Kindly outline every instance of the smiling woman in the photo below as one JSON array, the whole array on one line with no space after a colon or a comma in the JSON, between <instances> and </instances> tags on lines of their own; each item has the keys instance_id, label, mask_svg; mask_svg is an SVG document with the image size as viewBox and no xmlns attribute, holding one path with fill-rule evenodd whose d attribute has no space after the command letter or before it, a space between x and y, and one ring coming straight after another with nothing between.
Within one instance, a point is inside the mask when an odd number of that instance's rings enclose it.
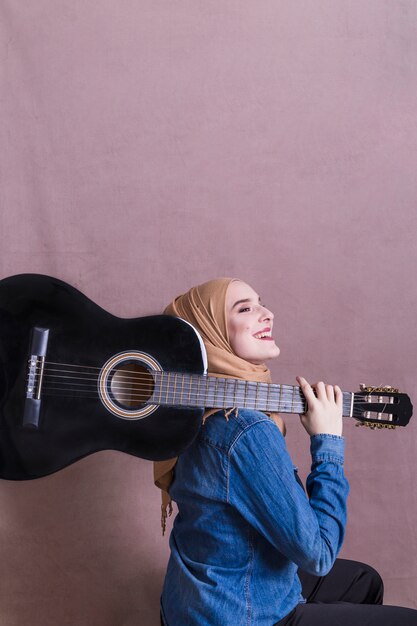
<instances>
[{"instance_id":1,"label":"smiling woman","mask_svg":"<svg viewBox=\"0 0 417 626\"><path fill-rule=\"evenodd\" d=\"M227 410L210 407L205 413L202 427L192 445L177 459L155 464L155 482L164 492L164 506L175 500L178 508L170 539L171 553L161 599L161 622L166 626L308 626L350 626L353 622L372 626L417 626L417 612L410 609L382 606L383 584L376 571L364 564L336 559L344 539L348 484L343 472L344 442L342 435L342 393L339 387L320 382L312 387L303 377L297 377L309 408L300 420L310 438L312 465L305 491L291 461L284 439L285 429L279 416L254 410L231 407ZM206 347L209 375L271 383L270 373L264 362L279 356L279 349L273 337L273 313L262 304L256 291L242 281L223 277L194 287L171 303L164 312L185 319L199 331Z\"/></svg>"}]
</instances>

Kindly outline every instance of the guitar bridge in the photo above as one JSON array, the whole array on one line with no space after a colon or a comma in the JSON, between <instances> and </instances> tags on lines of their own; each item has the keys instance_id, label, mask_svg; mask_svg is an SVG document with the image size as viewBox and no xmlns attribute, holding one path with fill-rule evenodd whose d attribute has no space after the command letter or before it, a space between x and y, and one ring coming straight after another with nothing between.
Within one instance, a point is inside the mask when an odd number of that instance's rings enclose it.
<instances>
[{"instance_id":1,"label":"guitar bridge","mask_svg":"<svg viewBox=\"0 0 417 626\"><path fill-rule=\"evenodd\" d=\"M34 327L33 329L31 342L28 375L26 390L26 397L22 424L24 428L39 428L39 421L41 402L41 394L44 366L49 334L49 329Z\"/></svg>"}]
</instances>

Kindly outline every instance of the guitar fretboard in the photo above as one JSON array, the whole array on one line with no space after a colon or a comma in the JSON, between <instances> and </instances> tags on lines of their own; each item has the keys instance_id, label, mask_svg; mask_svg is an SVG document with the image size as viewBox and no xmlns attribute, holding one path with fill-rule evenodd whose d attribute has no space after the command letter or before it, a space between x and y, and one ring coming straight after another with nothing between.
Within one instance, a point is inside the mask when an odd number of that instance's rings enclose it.
<instances>
[{"instance_id":1,"label":"guitar fretboard","mask_svg":"<svg viewBox=\"0 0 417 626\"><path fill-rule=\"evenodd\" d=\"M148 402L163 405L214 408L225 408L238 407L270 412L293 413L306 413L306 400L299 387L288 385L261 383L236 379L218 378L219 377L166 372L158 372L154 377L154 390ZM343 415L351 415L352 393L343 392Z\"/></svg>"}]
</instances>

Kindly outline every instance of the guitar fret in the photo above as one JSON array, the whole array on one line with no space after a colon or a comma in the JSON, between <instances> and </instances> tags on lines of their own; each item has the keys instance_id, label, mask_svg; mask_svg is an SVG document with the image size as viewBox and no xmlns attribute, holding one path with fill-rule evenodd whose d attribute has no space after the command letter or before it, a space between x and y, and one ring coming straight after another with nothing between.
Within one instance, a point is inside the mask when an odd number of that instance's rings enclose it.
<instances>
[{"instance_id":1,"label":"guitar fret","mask_svg":"<svg viewBox=\"0 0 417 626\"><path fill-rule=\"evenodd\" d=\"M236 392L236 380L230 379L228 379L227 384L229 388L228 397L225 401L225 403L227 403L229 407L236 407L237 405Z\"/></svg>"},{"instance_id":2,"label":"guitar fret","mask_svg":"<svg viewBox=\"0 0 417 626\"><path fill-rule=\"evenodd\" d=\"M230 407L230 405L229 401L231 396L230 389L231 388L230 383L230 379L224 379L223 396L223 404L224 408L226 408Z\"/></svg>"},{"instance_id":3,"label":"guitar fret","mask_svg":"<svg viewBox=\"0 0 417 626\"><path fill-rule=\"evenodd\" d=\"M171 374L169 371L168 373L166 385L165 396L166 398L165 403L167 404L171 403L169 402L169 398L170 380Z\"/></svg>"},{"instance_id":4,"label":"guitar fret","mask_svg":"<svg viewBox=\"0 0 417 626\"><path fill-rule=\"evenodd\" d=\"M251 408L250 405L250 399L251 401L250 394L250 383L249 381L245 381L245 405L247 408Z\"/></svg>"},{"instance_id":5,"label":"guitar fret","mask_svg":"<svg viewBox=\"0 0 417 626\"><path fill-rule=\"evenodd\" d=\"M307 402L305 398L302 394L301 389L298 388L298 392L302 406L302 413L304 414L307 410Z\"/></svg>"},{"instance_id":6,"label":"guitar fret","mask_svg":"<svg viewBox=\"0 0 417 626\"><path fill-rule=\"evenodd\" d=\"M192 375L190 375L189 378L189 384L188 401L188 405L192 404L191 403L191 399L192 383Z\"/></svg>"},{"instance_id":7,"label":"guitar fret","mask_svg":"<svg viewBox=\"0 0 417 626\"><path fill-rule=\"evenodd\" d=\"M197 399L199 405L200 403L200 393L201 381L201 377L198 377L197 394ZM201 405L204 406L204 403L202 402L201 401Z\"/></svg>"},{"instance_id":8,"label":"guitar fret","mask_svg":"<svg viewBox=\"0 0 417 626\"><path fill-rule=\"evenodd\" d=\"M227 402L226 397L227 383L227 379L222 379L223 389L223 407L225 408L227 407L226 402Z\"/></svg>"},{"instance_id":9,"label":"guitar fret","mask_svg":"<svg viewBox=\"0 0 417 626\"><path fill-rule=\"evenodd\" d=\"M220 379L216 378L214 388L214 392L213 401L214 405L217 405L216 398L216 396L218 392L218 384L219 380Z\"/></svg>"},{"instance_id":10,"label":"guitar fret","mask_svg":"<svg viewBox=\"0 0 417 626\"><path fill-rule=\"evenodd\" d=\"M208 407L210 406L209 401L209 378L207 378L205 382L205 399L204 404L207 408Z\"/></svg>"},{"instance_id":11,"label":"guitar fret","mask_svg":"<svg viewBox=\"0 0 417 626\"><path fill-rule=\"evenodd\" d=\"M180 399L179 403L182 404L183 404L183 399L184 383L184 375L182 375L182 381L180 395Z\"/></svg>"},{"instance_id":12,"label":"guitar fret","mask_svg":"<svg viewBox=\"0 0 417 626\"><path fill-rule=\"evenodd\" d=\"M258 393L258 383L252 383L252 398L253 406L254 410L259 410L257 409Z\"/></svg>"},{"instance_id":13,"label":"guitar fret","mask_svg":"<svg viewBox=\"0 0 417 626\"><path fill-rule=\"evenodd\" d=\"M215 380L213 394L213 408L220 406L220 404L217 398L218 394L219 380L220 379L216 377Z\"/></svg>"},{"instance_id":14,"label":"guitar fret","mask_svg":"<svg viewBox=\"0 0 417 626\"><path fill-rule=\"evenodd\" d=\"M164 377L163 372L159 378L159 391L158 404L161 404L162 402L162 389L163 375Z\"/></svg>"},{"instance_id":15,"label":"guitar fret","mask_svg":"<svg viewBox=\"0 0 417 626\"><path fill-rule=\"evenodd\" d=\"M267 406L268 402L267 402L269 394L269 385L268 385L264 383L258 385L259 392L260 410L264 411L268 411Z\"/></svg>"},{"instance_id":16,"label":"guitar fret","mask_svg":"<svg viewBox=\"0 0 417 626\"><path fill-rule=\"evenodd\" d=\"M221 406L222 408L226 408L226 398L225 394L226 388L226 379L222 378L218 378L218 386L217 390L218 402L218 406Z\"/></svg>"},{"instance_id":17,"label":"guitar fret","mask_svg":"<svg viewBox=\"0 0 417 626\"><path fill-rule=\"evenodd\" d=\"M176 397L176 393L177 377L177 373L175 373L174 376L174 380L173 395L173 399L172 397L173 404L177 404Z\"/></svg>"}]
</instances>

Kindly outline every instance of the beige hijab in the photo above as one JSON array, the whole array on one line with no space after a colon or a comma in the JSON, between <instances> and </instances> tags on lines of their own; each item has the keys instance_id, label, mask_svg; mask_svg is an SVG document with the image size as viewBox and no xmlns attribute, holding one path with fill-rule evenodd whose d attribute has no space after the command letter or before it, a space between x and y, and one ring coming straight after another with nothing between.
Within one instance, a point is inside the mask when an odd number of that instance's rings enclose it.
<instances>
[{"instance_id":1,"label":"beige hijab","mask_svg":"<svg viewBox=\"0 0 417 626\"><path fill-rule=\"evenodd\" d=\"M219 278L207 282L191 289L186 293L178 297L166 307L164 313L182 318L192 324L201 335L207 352L208 364L208 375L247 380L259 382L271 382L270 370L263 364L257 366L237 356L233 351L229 342L226 319L226 295L229 284L236 279L230 278ZM174 469L178 458L154 463L154 484L162 490L162 528L165 533L167 515L172 513L172 503L168 491L174 477ZM280 417L276 415L271 416L285 435L285 427ZM219 409L210 409L203 415L203 424L207 417ZM234 406L229 411L225 413L227 418Z\"/></svg>"}]
</instances>

